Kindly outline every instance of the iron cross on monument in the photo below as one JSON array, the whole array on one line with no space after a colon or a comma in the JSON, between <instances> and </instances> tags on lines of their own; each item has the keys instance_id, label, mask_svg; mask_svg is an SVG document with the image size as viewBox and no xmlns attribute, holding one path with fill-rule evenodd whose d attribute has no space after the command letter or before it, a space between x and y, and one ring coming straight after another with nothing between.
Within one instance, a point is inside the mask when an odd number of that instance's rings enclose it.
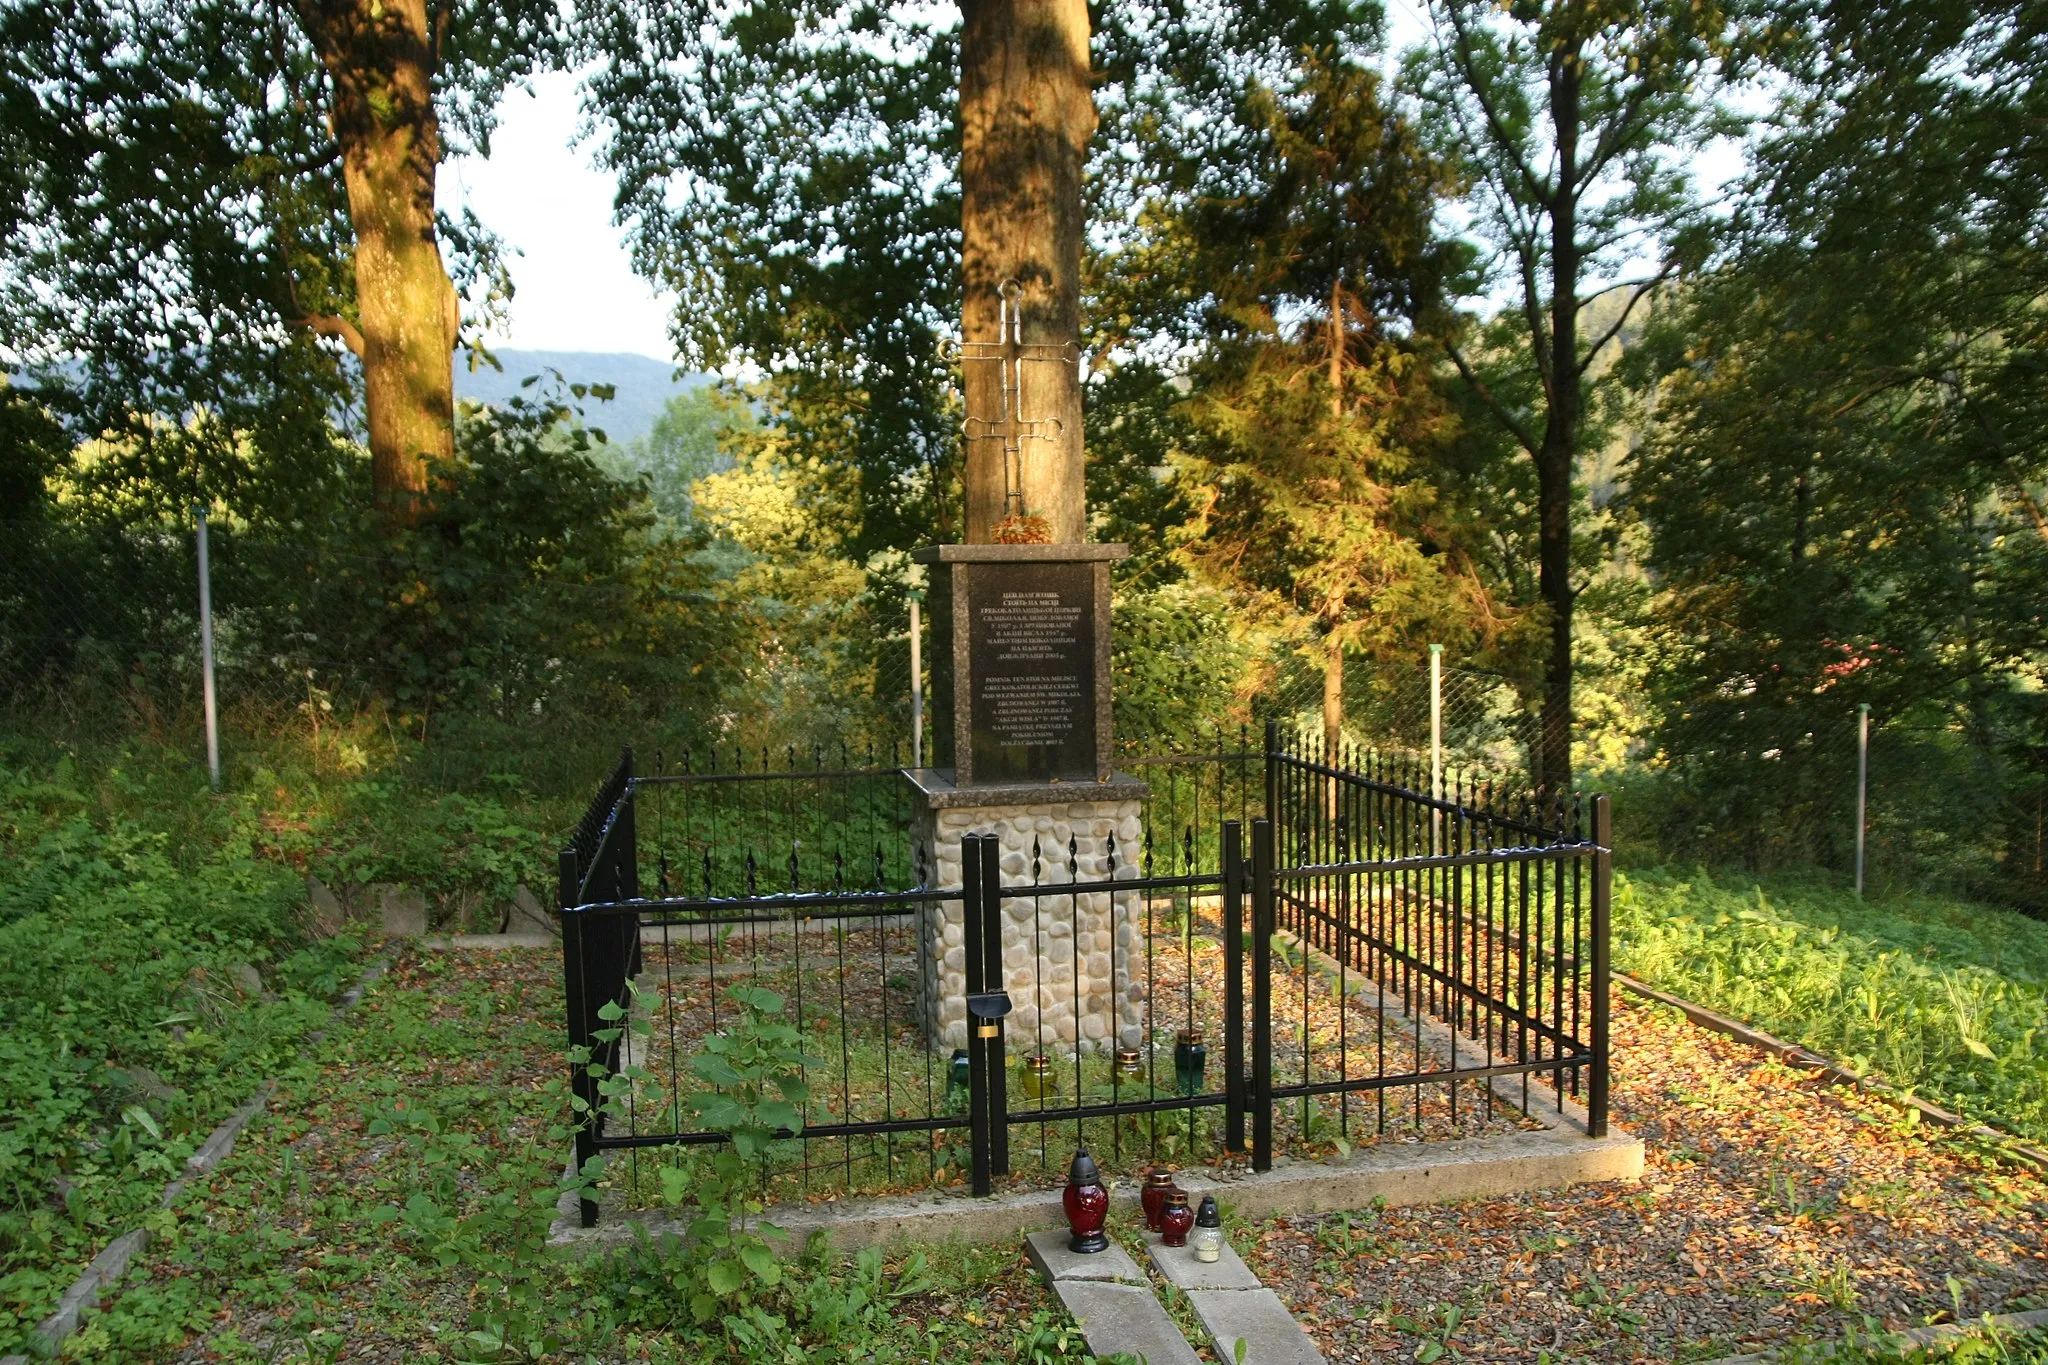
<instances>
[{"instance_id":1,"label":"iron cross on monument","mask_svg":"<svg viewBox=\"0 0 2048 1365\"><path fill-rule=\"evenodd\" d=\"M1078 368L1080 356L1075 342L1026 344L1022 341L1019 302L1022 285L1012 277L1000 285L999 340L961 342L958 353L961 363L993 363L999 366L998 410L993 418L970 411L960 426L964 441L1001 440L1002 446L1005 517L1018 519L1030 514L1023 501L1023 442L1030 440L1058 441L1064 433L1065 421L1056 417L1027 417L1023 412L1023 365L1027 363L1056 363Z\"/></svg>"}]
</instances>

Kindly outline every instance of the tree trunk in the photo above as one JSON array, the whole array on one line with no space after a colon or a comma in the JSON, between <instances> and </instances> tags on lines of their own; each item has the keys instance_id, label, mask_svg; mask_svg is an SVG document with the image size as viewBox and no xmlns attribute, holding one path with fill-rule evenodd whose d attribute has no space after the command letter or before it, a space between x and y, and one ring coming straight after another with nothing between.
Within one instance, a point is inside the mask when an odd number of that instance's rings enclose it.
<instances>
[{"instance_id":1,"label":"tree trunk","mask_svg":"<svg viewBox=\"0 0 2048 1365\"><path fill-rule=\"evenodd\" d=\"M1330 412L1333 421L1341 421L1344 409L1343 398L1343 365L1346 347L1345 325L1340 281L1332 281L1328 325L1328 356L1327 362Z\"/></svg>"},{"instance_id":2,"label":"tree trunk","mask_svg":"<svg viewBox=\"0 0 2048 1365\"><path fill-rule=\"evenodd\" d=\"M334 82L332 127L341 151L356 248L354 266L374 497L386 526L413 525L430 501L434 465L453 458L453 354L458 322L456 295L437 244L434 211L435 182L442 147L431 93L438 45L423 0L298 0L299 18Z\"/></svg>"},{"instance_id":3,"label":"tree trunk","mask_svg":"<svg viewBox=\"0 0 2048 1365\"><path fill-rule=\"evenodd\" d=\"M1017 471L1006 471L1005 440L970 428L965 454L966 542L987 543L995 525L1019 508L1005 504L1015 478L1024 515L1044 517L1056 542L1080 542L1086 535L1081 394L1078 359L1083 221L1082 174L1096 119L1092 98L1088 16L1085 0L964 0L961 62L963 289L963 383L969 422L1036 422L1016 445ZM1003 401L1003 363L985 357L990 343L1003 343L1001 288L1015 279L1023 356L1014 369L1019 388L1013 405Z\"/></svg>"},{"instance_id":4,"label":"tree trunk","mask_svg":"<svg viewBox=\"0 0 2048 1365\"><path fill-rule=\"evenodd\" d=\"M1558 159L1556 199L1552 206L1551 328L1546 424L1537 460L1539 507L1539 593L1550 609L1550 637L1536 781L1541 788L1561 794L1571 788L1573 625L1575 596L1571 576L1572 507L1576 441L1582 416L1578 336L1580 248L1575 235L1579 191L1576 149L1580 124L1580 73L1576 51L1568 50L1552 60L1551 107Z\"/></svg>"}]
</instances>

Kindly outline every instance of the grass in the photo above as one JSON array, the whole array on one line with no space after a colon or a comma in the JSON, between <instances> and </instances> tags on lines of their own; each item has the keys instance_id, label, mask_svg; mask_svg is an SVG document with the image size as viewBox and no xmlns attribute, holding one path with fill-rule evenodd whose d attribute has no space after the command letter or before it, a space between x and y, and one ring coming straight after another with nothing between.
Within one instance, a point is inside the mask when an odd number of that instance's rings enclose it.
<instances>
[{"instance_id":1,"label":"grass","mask_svg":"<svg viewBox=\"0 0 2048 1365\"><path fill-rule=\"evenodd\" d=\"M1845 1342L1797 1348L1778 1353L1773 1359L1781 1365L1908 1365L1934 1365L1938 1362L1949 1362L1953 1365L2048 1365L2048 1332L2030 1331L2015 1333L1987 1330L1926 1346L1898 1347L1881 1337L1874 1344L1852 1338Z\"/></svg>"},{"instance_id":2,"label":"grass","mask_svg":"<svg viewBox=\"0 0 2048 1365\"><path fill-rule=\"evenodd\" d=\"M66 1357L92 1361L198 1360L308 1362L361 1357L468 1363L536 1358L665 1361L730 1360L1085 1360L1078 1336L1030 1277L1019 1274L1016 1248L932 1249L846 1264L795 1260L780 1293L747 1303L739 1334L696 1328L680 1310L680 1264L672 1248L647 1243L584 1259L550 1254L542 1245L559 1189L566 1106L560 1081L532 1087L519 1079L559 1047L551 1011L534 1008L549 976L545 957L406 956L318 1051L286 1075L277 1097L212 1179L162 1218L145 1270L74 1341Z\"/></svg>"},{"instance_id":3,"label":"grass","mask_svg":"<svg viewBox=\"0 0 2048 1365\"><path fill-rule=\"evenodd\" d=\"M184 840L98 797L70 763L44 769L0 765L0 1115L0 1355L14 1349L98 1249L155 1207L156 1196L215 1124L290 1056L328 1014L324 1002L353 976L354 939L310 942L302 923L303 891L288 872L255 852L256 829L230 805ZM147 793L149 775L115 768L101 779L115 796Z\"/></svg>"},{"instance_id":4,"label":"grass","mask_svg":"<svg viewBox=\"0 0 2048 1365\"><path fill-rule=\"evenodd\" d=\"M1616 874L1614 905L1615 959L1619 969L1814 1050L1861 1074L1876 1076L1972 1118L1998 1123L2035 1140L2048 1139L2048 923L1990 906L1905 894L1867 902L1820 880L1777 879L1766 883L1725 874L1649 869Z\"/></svg>"}]
</instances>

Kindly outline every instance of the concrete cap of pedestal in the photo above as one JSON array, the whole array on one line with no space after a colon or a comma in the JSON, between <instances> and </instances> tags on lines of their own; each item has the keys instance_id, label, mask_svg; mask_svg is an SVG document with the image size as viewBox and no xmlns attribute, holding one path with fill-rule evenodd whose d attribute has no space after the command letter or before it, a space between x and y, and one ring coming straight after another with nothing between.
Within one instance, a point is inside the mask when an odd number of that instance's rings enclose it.
<instances>
[{"instance_id":1,"label":"concrete cap of pedestal","mask_svg":"<svg viewBox=\"0 0 2048 1365\"><path fill-rule=\"evenodd\" d=\"M1106 782L1093 782L1083 779L1041 783L1024 783L962 788L955 786L953 769L904 769L905 774L931 809L1002 806L1038 806L1083 802L1143 801L1150 796L1149 783L1118 771Z\"/></svg>"},{"instance_id":2,"label":"concrete cap of pedestal","mask_svg":"<svg viewBox=\"0 0 2048 1365\"><path fill-rule=\"evenodd\" d=\"M1129 557L1130 547L1126 544L1081 543L989 544L945 544L920 548L912 552L913 561L923 563L1006 563L1116 561Z\"/></svg>"}]
</instances>

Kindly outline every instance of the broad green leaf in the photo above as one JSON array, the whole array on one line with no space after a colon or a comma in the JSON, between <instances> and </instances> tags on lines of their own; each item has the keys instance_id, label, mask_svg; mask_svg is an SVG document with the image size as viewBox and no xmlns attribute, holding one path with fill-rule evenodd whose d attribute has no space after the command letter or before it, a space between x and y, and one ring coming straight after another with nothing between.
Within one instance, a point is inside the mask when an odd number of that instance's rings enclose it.
<instances>
[{"instance_id":1,"label":"broad green leaf","mask_svg":"<svg viewBox=\"0 0 2048 1365\"><path fill-rule=\"evenodd\" d=\"M721 1296L729 1296L738 1290L745 1281L744 1269L739 1262L728 1259L720 1259L711 1263L707 1270L706 1281L713 1292Z\"/></svg>"}]
</instances>

